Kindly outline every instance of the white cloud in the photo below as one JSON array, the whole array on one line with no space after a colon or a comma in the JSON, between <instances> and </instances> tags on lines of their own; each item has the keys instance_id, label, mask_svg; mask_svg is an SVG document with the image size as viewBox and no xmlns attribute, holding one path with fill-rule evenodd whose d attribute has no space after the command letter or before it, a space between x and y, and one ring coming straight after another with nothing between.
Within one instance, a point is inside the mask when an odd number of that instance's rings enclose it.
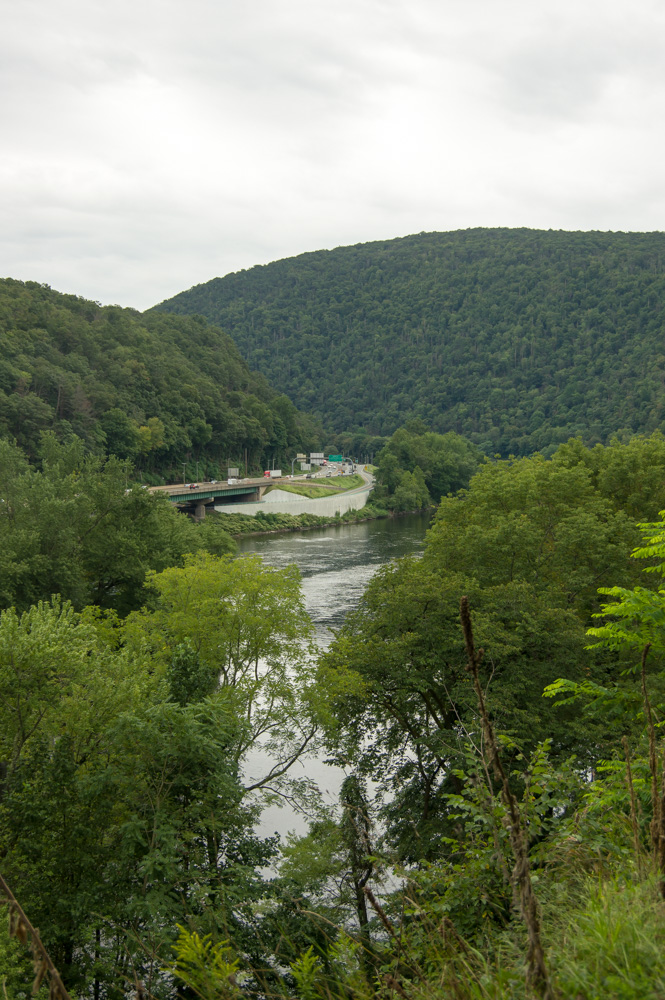
<instances>
[{"instance_id":1,"label":"white cloud","mask_svg":"<svg viewBox=\"0 0 665 1000\"><path fill-rule=\"evenodd\" d=\"M660 170L665 79L661 63L665 17L653 0L544 0L291 0L176 0L119 0L112 6L93 0L3 0L0 45L0 126L5 154L0 165L0 274L48 282L57 288L141 308L217 274L305 251L429 230L501 225L583 229L661 229L664 209Z\"/></svg>"}]
</instances>

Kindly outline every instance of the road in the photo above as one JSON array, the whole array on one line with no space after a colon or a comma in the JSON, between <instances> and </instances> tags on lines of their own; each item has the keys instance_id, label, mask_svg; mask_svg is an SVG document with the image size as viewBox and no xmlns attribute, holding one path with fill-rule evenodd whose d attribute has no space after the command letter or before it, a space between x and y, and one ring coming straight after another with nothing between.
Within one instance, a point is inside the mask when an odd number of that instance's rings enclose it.
<instances>
[{"instance_id":1,"label":"road","mask_svg":"<svg viewBox=\"0 0 665 1000\"><path fill-rule=\"evenodd\" d=\"M292 481L302 483L316 481L316 487L326 487L336 491L343 490L344 486L341 482L329 483L324 481L331 476L329 471L312 473L308 481L307 475L294 476ZM364 485L345 491L349 494L363 491L374 484L374 477L369 473L364 471L361 467L357 467L354 473L363 477ZM333 471L332 478L342 478L341 472Z\"/></svg>"},{"instance_id":2,"label":"road","mask_svg":"<svg viewBox=\"0 0 665 1000\"><path fill-rule=\"evenodd\" d=\"M150 492L163 492L169 495L189 493L195 498L197 491L204 491L208 493L217 491L222 492L233 489L233 485L229 485L226 480L212 482L202 480L196 484L196 489L190 489L190 483L177 484L155 487L150 487ZM269 482L266 477L237 480L235 485L240 486L265 486ZM275 480L272 482L278 482L281 480Z\"/></svg>"},{"instance_id":3,"label":"road","mask_svg":"<svg viewBox=\"0 0 665 1000\"><path fill-rule=\"evenodd\" d=\"M191 489L191 483L175 484L149 488L150 492L166 492L169 496L185 494L195 498L198 492L209 494L213 492L222 493L231 490L236 486L241 487L275 485L286 484L293 482L303 483L316 481L317 486L329 488L336 492L344 488L338 483L334 484L321 481L329 477L331 467L326 467L326 471L312 474L309 481L305 475L289 476L273 479L266 477L238 479L231 485L225 480L215 482L202 480L196 484L196 489ZM355 470L364 480L363 486L354 488L345 492L349 495L366 490L374 484L374 478L360 467ZM333 477L341 475L334 466Z\"/></svg>"}]
</instances>

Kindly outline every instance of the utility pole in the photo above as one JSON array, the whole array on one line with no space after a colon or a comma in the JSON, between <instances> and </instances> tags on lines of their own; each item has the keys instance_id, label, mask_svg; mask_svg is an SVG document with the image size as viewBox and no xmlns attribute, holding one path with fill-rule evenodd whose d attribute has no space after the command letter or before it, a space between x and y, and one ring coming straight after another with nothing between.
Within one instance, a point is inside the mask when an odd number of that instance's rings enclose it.
<instances>
[{"instance_id":1,"label":"utility pole","mask_svg":"<svg viewBox=\"0 0 665 1000\"><path fill-rule=\"evenodd\" d=\"M183 485L185 484L186 474L186 462L183 462Z\"/></svg>"}]
</instances>

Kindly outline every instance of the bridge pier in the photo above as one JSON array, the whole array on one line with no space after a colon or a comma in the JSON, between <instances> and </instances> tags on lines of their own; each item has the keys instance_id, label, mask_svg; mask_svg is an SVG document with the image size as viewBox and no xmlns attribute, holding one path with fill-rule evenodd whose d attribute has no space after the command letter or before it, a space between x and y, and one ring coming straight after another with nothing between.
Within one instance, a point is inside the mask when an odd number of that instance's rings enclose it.
<instances>
[{"instance_id":1,"label":"bridge pier","mask_svg":"<svg viewBox=\"0 0 665 1000\"><path fill-rule=\"evenodd\" d=\"M204 501L196 503L194 511L193 518L196 522L205 519L206 505Z\"/></svg>"}]
</instances>

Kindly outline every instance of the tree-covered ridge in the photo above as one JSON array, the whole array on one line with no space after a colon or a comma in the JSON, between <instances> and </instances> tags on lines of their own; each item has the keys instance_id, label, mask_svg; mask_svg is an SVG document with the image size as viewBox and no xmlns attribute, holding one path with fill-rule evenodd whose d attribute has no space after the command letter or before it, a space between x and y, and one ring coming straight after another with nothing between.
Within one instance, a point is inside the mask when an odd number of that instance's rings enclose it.
<instances>
[{"instance_id":1,"label":"tree-covered ridge","mask_svg":"<svg viewBox=\"0 0 665 1000\"><path fill-rule=\"evenodd\" d=\"M645 433L664 427L662 389L665 373L663 334L665 233L619 233L476 229L449 233L431 233L305 254L214 279L180 294L156 307L162 312L203 315L221 326L235 341L246 360L303 409L321 415L335 431L361 429L373 434L390 434L409 417L421 417L435 432L457 431L490 453L526 454L549 449L577 434L592 445L621 430Z\"/></svg>"},{"instance_id":2,"label":"tree-covered ridge","mask_svg":"<svg viewBox=\"0 0 665 1000\"><path fill-rule=\"evenodd\" d=\"M298 413L288 399L273 390L263 376L251 372L228 336L199 318L172 317L155 313L143 317L134 310L95 303L72 295L63 295L35 282L0 281L0 437L14 438L30 457L37 456L41 432L52 429L64 440L76 433L93 454L131 458L141 471L182 474L182 463L187 459L220 466L244 464L246 448L250 467L317 442L313 423Z\"/></svg>"}]
</instances>

